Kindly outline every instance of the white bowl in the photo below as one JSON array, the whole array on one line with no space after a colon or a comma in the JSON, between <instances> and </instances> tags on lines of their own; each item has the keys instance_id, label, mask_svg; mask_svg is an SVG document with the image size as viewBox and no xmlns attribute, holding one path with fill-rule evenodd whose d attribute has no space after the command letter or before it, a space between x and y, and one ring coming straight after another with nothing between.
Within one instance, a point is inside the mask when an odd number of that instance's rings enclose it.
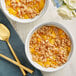
<instances>
[{"instance_id":1,"label":"white bowl","mask_svg":"<svg viewBox=\"0 0 76 76\"><path fill-rule=\"evenodd\" d=\"M43 15L44 15L44 14L47 10L49 4L49 0L45 0L45 5L43 9L40 13L40 14L35 17L31 19L21 19L17 17L10 14L9 13L7 9L6 8L5 0L1 0L1 6L3 11L8 17L17 22L24 23L29 23L34 21L38 19Z\"/></svg>"},{"instance_id":2,"label":"white bowl","mask_svg":"<svg viewBox=\"0 0 76 76\"><path fill-rule=\"evenodd\" d=\"M74 45L72 36L70 32L64 27L60 24L58 23L52 22L48 22L50 23L44 23L34 27L29 33L26 39L25 46L25 52L28 59L31 64L36 68L42 71L49 72L53 72L59 70L65 66L69 61L71 57L74 50ZM29 49L29 42L31 37L34 32L35 31L40 27L44 25L51 25L49 26L53 25L58 27L64 30L70 38L72 43L72 47L69 57L68 56L68 61L66 63L61 66L57 68L45 68L41 66L32 60L32 56Z\"/></svg>"}]
</instances>

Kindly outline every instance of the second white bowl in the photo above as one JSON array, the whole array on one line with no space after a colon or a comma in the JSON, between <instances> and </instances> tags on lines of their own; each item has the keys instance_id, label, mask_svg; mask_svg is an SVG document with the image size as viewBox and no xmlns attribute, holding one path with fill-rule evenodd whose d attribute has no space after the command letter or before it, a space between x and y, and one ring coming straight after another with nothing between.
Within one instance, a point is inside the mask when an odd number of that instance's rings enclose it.
<instances>
[{"instance_id":1,"label":"second white bowl","mask_svg":"<svg viewBox=\"0 0 76 76\"><path fill-rule=\"evenodd\" d=\"M45 0L45 5L43 9L40 13L40 14L35 17L31 19L21 19L10 14L6 8L5 0L1 0L1 6L4 13L10 18L14 21L22 23L29 23L34 21L38 19L42 16L44 15L44 14L47 10L49 4L49 0Z\"/></svg>"},{"instance_id":2,"label":"second white bowl","mask_svg":"<svg viewBox=\"0 0 76 76\"><path fill-rule=\"evenodd\" d=\"M69 61L71 57L74 50L74 44L72 36L70 32L64 27L62 27L64 26L58 23L52 22L48 22L50 23L44 23L34 27L29 33L26 39L25 46L25 52L28 59L33 66L38 69L42 71L49 72L53 72L59 70L65 66ZM45 26L43 25L48 25L49 26L53 25L60 28L65 31L70 38L72 43L72 48L70 54L68 58L68 61L66 63L59 67L55 68L45 68L41 66L32 60L32 56L29 49L29 42L32 35L36 30L42 26Z\"/></svg>"}]
</instances>

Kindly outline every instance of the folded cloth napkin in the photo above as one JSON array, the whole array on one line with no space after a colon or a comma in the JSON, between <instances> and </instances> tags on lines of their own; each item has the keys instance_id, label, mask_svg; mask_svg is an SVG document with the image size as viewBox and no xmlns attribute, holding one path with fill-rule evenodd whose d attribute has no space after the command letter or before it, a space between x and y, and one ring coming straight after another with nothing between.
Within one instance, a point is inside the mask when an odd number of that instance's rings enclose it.
<instances>
[{"instance_id":1,"label":"folded cloth napkin","mask_svg":"<svg viewBox=\"0 0 76 76\"><path fill-rule=\"evenodd\" d=\"M27 72L27 76L38 76L42 76L42 73L31 65L26 57L25 52L24 45L20 38L10 23L1 10L0 11L0 23L4 23L2 24L6 25L6 27L10 30L11 34L11 36L9 40L11 45L12 45L13 48L16 54L21 62L21 64L22 64L27 67L33 70L35 72L31 75L31 74ZM19 68L19 67L16 66L7 61L0 57L0 76L22 76L22 74ZM5 55L12 59L14 59L14 58L11 53L9 48L6 42L2 41L0 41L0 53L4 54Z\"/></svg>"},{"instance_id":2,"label":"folded cloth napkin","mask_svg":"<svg viewBox=\"0 0 76 76\"><path fill-rule=\"evenodd\" d=\"M54 4L58 9L60 7L64 4L64 0L52 0ZM76 14L76 9L75 12Z\"/></svg>"}]
</instances>

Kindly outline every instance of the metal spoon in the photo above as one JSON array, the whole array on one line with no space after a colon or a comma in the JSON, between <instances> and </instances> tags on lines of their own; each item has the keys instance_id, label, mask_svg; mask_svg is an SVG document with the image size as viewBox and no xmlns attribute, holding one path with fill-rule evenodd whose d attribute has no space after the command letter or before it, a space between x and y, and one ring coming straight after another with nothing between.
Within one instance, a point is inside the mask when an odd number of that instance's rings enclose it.
<instances>
[{"instance_id":1,"label":"metal spoon","mask_svg":"<svg viewBox=\"0 0 76 76\"><path fill-rule=\"evenodd\" d=\"M14 57L19 64L20 62L13 49L10 43L9 42L10 32L6 26L2 24L0 24L0 40L5 41L6 41ZM23 70L20 66L20 70L22 71L23 76L27 75L26 74L24 70L24 68Z\"/></svg>"}]
</instances>

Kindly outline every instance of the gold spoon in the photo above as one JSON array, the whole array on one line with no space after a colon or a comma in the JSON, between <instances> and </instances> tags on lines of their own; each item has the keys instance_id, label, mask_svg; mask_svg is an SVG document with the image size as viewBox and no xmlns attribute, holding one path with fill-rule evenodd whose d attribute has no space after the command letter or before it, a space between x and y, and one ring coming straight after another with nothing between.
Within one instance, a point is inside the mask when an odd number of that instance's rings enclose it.
<instances>
[{"instance_id":1,"label":"gold spoon","mask_svg":"<svg viewBox=\"0 0 76 76\"><path fill-rule=\"evenodd\" d=\"M10 32L6 26L2 24L0 24L0 40L5 41L6 41L14 57L19 64L20 62L13 49L10 43L9 42ZM22 71L23 76L27 75L26 74L24 70L24 68L23 70L20 66L20 70Z\"/></svg>"}]
</instances>

